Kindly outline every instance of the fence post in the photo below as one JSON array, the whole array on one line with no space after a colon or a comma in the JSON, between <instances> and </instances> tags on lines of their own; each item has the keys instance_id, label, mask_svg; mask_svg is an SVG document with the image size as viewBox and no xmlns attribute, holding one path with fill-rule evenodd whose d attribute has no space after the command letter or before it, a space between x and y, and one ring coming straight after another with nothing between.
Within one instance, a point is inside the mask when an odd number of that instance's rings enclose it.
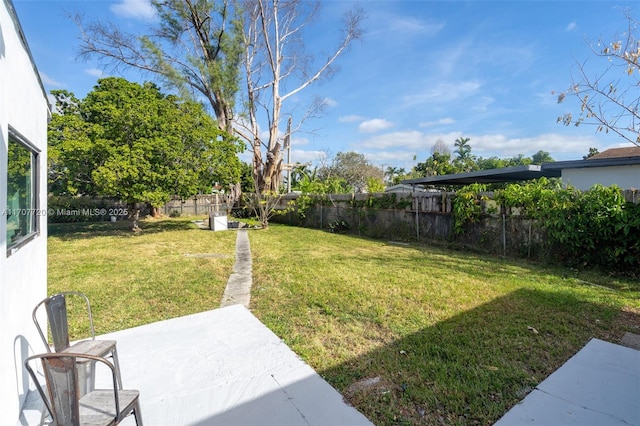
<instances>
[{"instance_id":1,"label":"fence post","mask_svg":"<svg viewBox=\"0 0 640 426\"><path fill-rule=\"evenodd\" d=\"M416 232L417 242L421 241L420 240L419 221L419 205L417 196L414 191L413 195L412 193L413 199L413 203L415 203L415 220Z\"/></svg>"},{"instance_id":2,"label":"fence post","mask_svg":"<svg viewBox=\"0 0 640 426\"><path fill-rule=\"evenodd\" d=\"M506 214L503 213L502 216L502 234L503 252L503 257L506 257Z\"/></svg>"}]
</instances>

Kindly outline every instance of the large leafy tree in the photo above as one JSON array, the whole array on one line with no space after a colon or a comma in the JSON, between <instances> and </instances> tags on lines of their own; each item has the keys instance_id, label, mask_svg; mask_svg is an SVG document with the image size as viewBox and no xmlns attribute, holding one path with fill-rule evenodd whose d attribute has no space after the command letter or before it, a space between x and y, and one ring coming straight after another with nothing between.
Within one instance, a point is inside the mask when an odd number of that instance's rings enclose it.
<instances>
[{"instance_id":1,"label":"large leafy tree","mask_svg":"<svg viewBox=\"0 0 640 426\"><path fill-rule=\"evenodd\" d=\"M227 0L151 0L159 18L143 33L129 33L105 21L88 22L76 19L82 30L80 50L82 55L88 57L97 56L113 67L125 66L152 73L157 76L170 87L178 89L182 95L193 93L206 99L214 113L220 128L230 133L232 129L234 100L239 88L239 74L242 49L240 3Z\"/></svg>"},{"instance_id":2,"label":"large leafy tree","mask_svg":"<svg viewBox=\"0 0 640 426\"><path fill-rule=\"evenodd\" d=\"M435 150L430 157L424 162L419 162L414 168L417 173L421 176L427 177L434 176L452 174L457 172L451 161L451 157L450 153L442 153Z\"/></svg>"},{"instance_id":3,"label":"large leafy tree","mask_svg":"<svg viewBox=\"0 0 640 426\"><path fill-rule=\"evenodd\" d=\"M114 66L127 66L156 74L165 82L185 93L190 91L207 99L218 121L220 128L241 135L253 153L252 165L256 199L278 193L283 168L281 151L283 144L307 117L314 115L323 107L322 102L313 102L308 108L297 105L287 112L283 107L292 101L298 93L332 71L335 62L361 34L359 23L363 15L360 11L346 14L344 29L338 34L336 48L324 59L306 54L303 49L305 28L314 22L314 17L320 3L297 0L250 0L239 2L232 0L151 0L159 18L144 35L128 33L113 25L102 21L88 22L78 19L82 32L81 53L86 56L98 56ZM245 88L243 108L234 115L234 103L239 85L239 70L243 61L244 65ZM282 116L291 115L294 108L301 117L293 128L289 125L285 134L280 128ZM268 138L263 138L263 127L266 122Z\"/></svg>"},{"instance_id":4,"label":"large leafy tree","mask_svg":"<svg viewBox=\"0 0 640 426\"><path fill-rule=\"evenodd\" d=\"M555 161L550 154L551 153L541 150L538 151L538 152L532 155L531 160L531 164L540 165L544 163L550 162L554 162Z\"/></svg>"},{"instance_id":5,"label":"large leafy tree","mask_svg":"<svg viewBox=\"0 0 640 426\"><path fill-rule=\"evenodd\" d=\"M367 191L371 191L369 187L370 181L377 182L382 182L384 174L383 170L379 167L374 165L368 160L364 154L351 151L352 152L340 152L336 154L330 166L324 167L317 172L322 181L337 178L341 180L352 190L359 193Z\"/></svg>"},{"instance_id":6,"label":"large leafy tree","mask_svg":"<svg viewBox=\"0 0 640 426\"><path fill-rule=\"evenodd\" d=\"M174 194L184 197L210 191L214 183L229 184L240 179L240 163L236 154L243 148L240 143L221 130L200 104L164 95L153 83L137 84L118 78L106 78L98 81L98 85L81 102L65 92L54 93L63 112L54 116L49 129L49 137L52 142L52 161L51 166L52 188L72 193L97 194L116 197L129 203L136 228L136 203L147 203L156 208L162 205ZM82 176L82 181L77 183L73 176Z\"/></svg>"},{"instance_id":7,"label":"large leafy tree","mask_svg":"<svg viewBox=\"0 0 640 426\"><path fill-rule=\"evenodd\" d=\"M534 164L540 164L555 161L547 151L540 150L531 157L526 157L522 154L509 158L488 157L490 158L477 157L470 155L471 148L468 144L469 138L459 138L455 142L457 157L452 160L450 152L445 149L436 149L436 145L442 147L443 145L440 141L436 143L432 149L432 155L423 162L418 163L413 170L419 176L427 177L432 176L452 174L477 170L486 170Z\"/></svg>"},{"instance_id":8,"label":"large leafy tree","mask_svg":"<svg viewBox=\"0 0 640 426\"><path fill-rule=\"evenodd\" d=\"M55 195L75 195L79 194L92 195L98 195L92 177L92 171L105 160L93 148L92 138L98 131L95 125L85 120L81 112L81 102L74 94L64 90L53 90L52 94L56 100L56 113L53 114L48 127L48 174L49 192Z\"/></svg>"}]
</instances>

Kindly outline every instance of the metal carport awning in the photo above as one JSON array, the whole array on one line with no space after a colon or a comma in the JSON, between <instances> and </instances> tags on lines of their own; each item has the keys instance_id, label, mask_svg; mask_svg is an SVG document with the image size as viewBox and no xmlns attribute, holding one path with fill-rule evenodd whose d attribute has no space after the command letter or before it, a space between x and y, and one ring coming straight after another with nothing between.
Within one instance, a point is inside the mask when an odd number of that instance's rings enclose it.
<instances>
[{"instance_id":1,"label":"metal carport awning","mask_svg":"<svg viewBox=\"0 0 640 426\"><path fill-rule=\"evenodd\" d=\"M495 183L516 182L536 179L542 177L561 177L561 170L553 170L545 169L539 165L525 165L520 166L486 170L455 174L434 176L407 180L401 182L402 184L417 185L466 185L474 183Z\"/></svg>"}]
</instances>

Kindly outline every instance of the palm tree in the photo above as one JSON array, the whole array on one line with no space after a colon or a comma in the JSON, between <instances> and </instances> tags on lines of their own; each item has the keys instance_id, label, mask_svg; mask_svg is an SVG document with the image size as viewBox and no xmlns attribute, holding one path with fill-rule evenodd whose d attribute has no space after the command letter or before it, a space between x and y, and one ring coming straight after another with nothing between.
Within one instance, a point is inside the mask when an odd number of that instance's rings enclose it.
<instances>
[{"instance_id":1,"label":"palm tree","mask_svg":"<svg viewBox=\"0 0 640 426\"><path fill-rule=\"evenodd\" d=\"M470 138L461 138L456 139L454 144L456 148L454 151L458 156L458 159L463 163L471 157L471 146L467 144L470 140Z\"/></svg>"}]
</instances>

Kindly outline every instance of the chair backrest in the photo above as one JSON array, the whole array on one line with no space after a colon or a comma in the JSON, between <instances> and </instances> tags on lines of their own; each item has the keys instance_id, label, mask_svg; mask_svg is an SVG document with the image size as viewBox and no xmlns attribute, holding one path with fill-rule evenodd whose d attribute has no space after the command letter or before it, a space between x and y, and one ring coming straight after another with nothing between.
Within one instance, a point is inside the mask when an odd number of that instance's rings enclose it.
<instances>
[{"instance_id":1,"label":"chair backrest","mask_svg":"<svg viewBox=\"0 0 640 426\"><path fill-rule=\"evenodd\" d=\"M29 357L25 361L25 366L36 386L56 426L76 426L80 424L80 405L79 401L81 397L78 379L78 370L76 364L78 359L87 359L104 363L111 369L113 384L114 397L111 402L107 401L111 406L104 409L115 409L114 424L118 422L121 418L115 370L113 365L103 358L89 355L62 353L47 353ZM43 372L46 382L46 394L31 366L31 361L41 359Z\"/></svg>"},{"instance_id":2,"label":"chair backrest","mask_svg":"<svg viewBox=\"0 0 640 426\"><path fill-rule=\"evenodd\" d=\"M50 411L56 425L67 425L72 426L79 425L80 421L79 408L79 399L80 399L77 369L75 366L75 358L70 356L66 356L61 358L54 358L42 357L43 372L45 376L50 406Z\"/></svg>"},{"instance_id":3,"label":"chair backrest","mask_svg":"<svg viewBox=\"0 0 640 426\"><path fill-rule=\"evenodd\" d=\"M87 312L91 338L95 340L95 335L90 304L87 296L82 293L75 291L68 291L55 294L44 299L36 305L33 311L32 318L47 349L50 353L50 348L47 336L47 328L42 328L37 319L37 313L40 307L44 305L47 317L48 329L51 333L55 353L59 352L69 347L70 343L67 310L67 298L70 296L79 296L83 301Z\"/></svg>"},{"instance_id":4,"label":"chair backrest","mask_svg":"<svg viewBox=\"0 0 640 426\"><path fill-rule=\"evenodd\" d=\"M61 293L47 298L44 303L47 315L48 322L54 346L55 352L59 352L69 347L70 346L70 342L68 330L68 323L66 301L66 295Z\"/></svg>"}]
</instances>

